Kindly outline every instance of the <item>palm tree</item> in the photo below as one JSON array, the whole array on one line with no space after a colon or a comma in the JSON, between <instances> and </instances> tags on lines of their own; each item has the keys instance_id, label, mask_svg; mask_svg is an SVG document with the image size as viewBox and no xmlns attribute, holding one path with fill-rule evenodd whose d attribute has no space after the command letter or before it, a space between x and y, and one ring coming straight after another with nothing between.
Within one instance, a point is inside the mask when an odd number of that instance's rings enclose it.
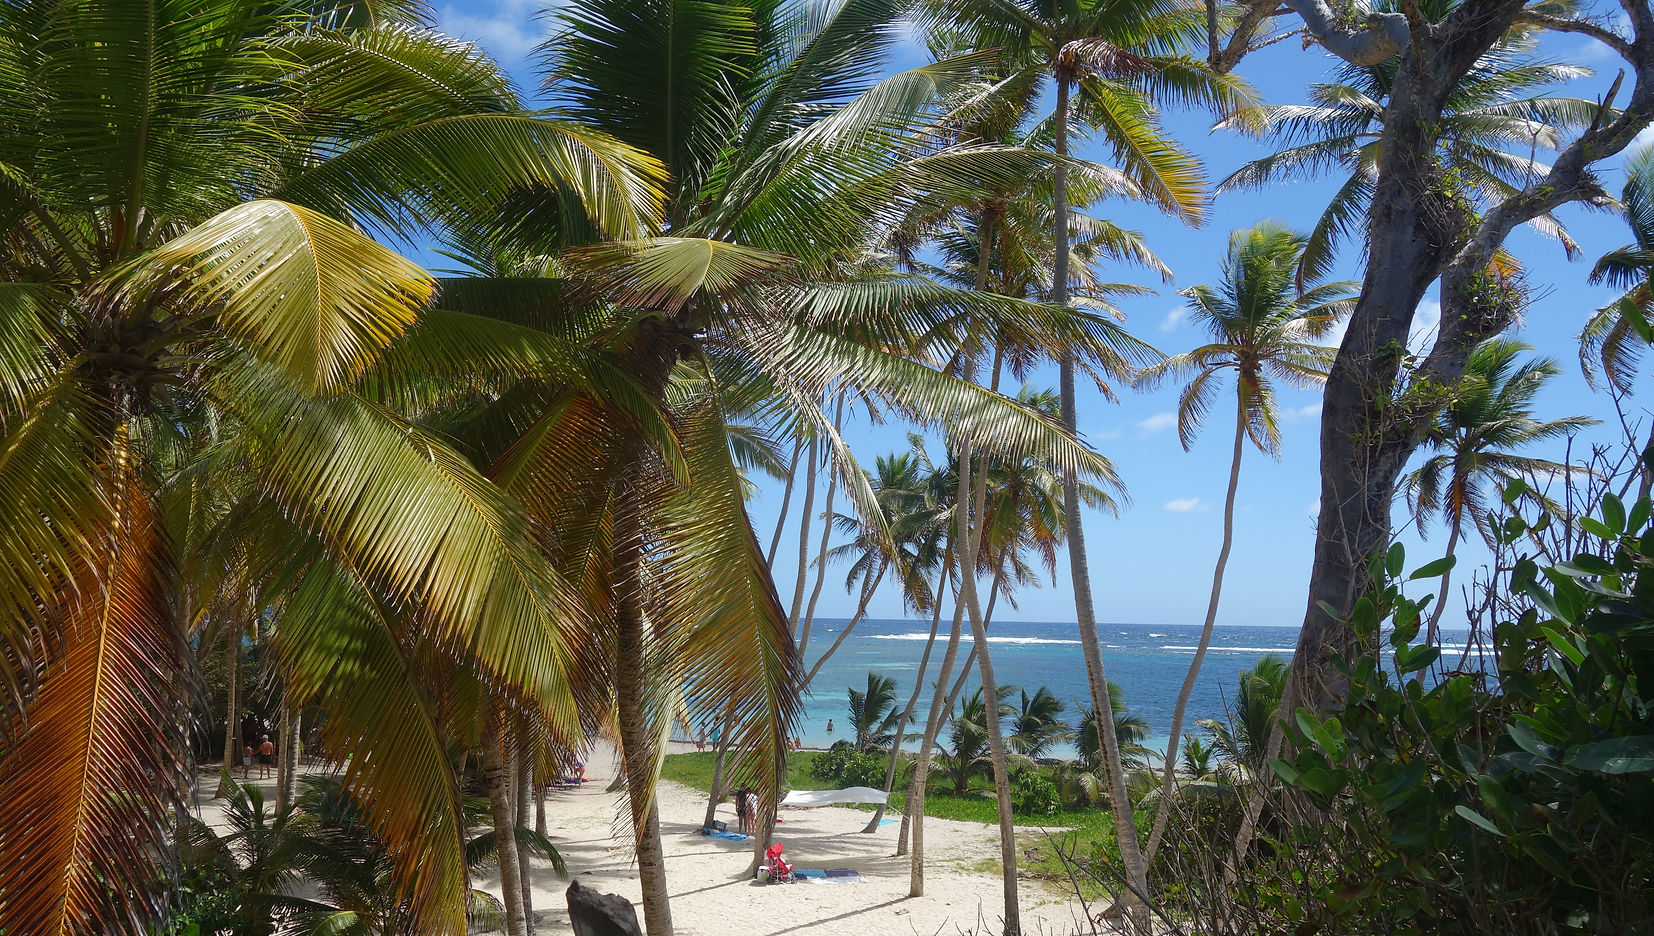
<instances>
[{"instance_id":1,"label":"palm tree","mask_svg":"<svg viewBox=\"0 0 1654 936\"><path fill-rule=\"evenodd\" d=\"M1454 557L1467 516L1486 542L1492 543L1492 532L1482 524L1487 512L1486 483L1502 488L1518 478L1531 479L1565 473L1568 466L1552 461L1515 454L1512 450L1536 443L1563 438L1598 422L1595 418L1575 417L1543 421L1534 417L1531 403L1547 381L1562 372L1552 358L1519 358L1532 347L1509 339L1493 338L1473 349L1459 385L1426 429L1423 448L1432 454L1417 468L1403 477L1401 488L1422 536L1426 524L1439 513L1446 518L1449 534L1444 555ZM1434 644L1447 602L1452 566L1442 572L1440 588L1426 628L1426 640Z\"/></svg>"},{"instance_id":2,"label":"palm tree","mask_svg":"<svg viewBox=\"0 0 1654 936\"><path fill-rule=\"evenodd\" d=\"M1203 780L1213 775L1213 759L1216 750L1212 744L1203 741L1194 733L1184 733L1180 757L1180 769L1192 779Z\"/></svg>"},{"instance_id":3,"label":"palm tree","mask_svg":"<svg viewBox=\"0 0 1654 936\"><path fill-rule=\"evenodd\" d=\"M1641 353L1654 337L1648 323L1649 312L1654 303L1654 291L1650 287L1650 275L1654 268L1654 159L1654 147L1645 146L1629 153L1624 166L1626 177L1620 201L1624 218L1631 231L1634 242L1605 253L1595 264L1589 280L1626 291L1618 299L1594 313L1580 334L1580 361L1587 380L1594 385L1600 369L1612 388L1625 394L1631 391Z\"/></svg>"},{"instance_id":4,"label":"palm tree","mask_svg":"<svg viewBox=\"0 0 1654 936\"><path fill-rule=\"evenodd\" d=\"M1228 721L1213 719L1202 720L1199 725L1210 734L1215 751L1246 771L1255 772L1264 768L1264 756L1270 736L1275 724L1281 696L1289 673L1289 662L1285 657L1266 653L1250 668L1241 672L1237 680L1237 691Z\"/></svg>"},{"instance_id":5,"label":"palm tree","mask_svg":"<svg viewBox=\"0 0 1654 936\"><path fill-rule=\"evenodd\" d=\"M1186 0L1123 3L1116 0L1063 0L1049 4L1027 0L968 0L927 4L927 17L974 48L1004 48L1012 68L1049 75L1055 84L1052 148L1060 158L1068 155L1069 121L1073 115L1092 127L1110 147L1119 169L1134 182L1144 197L1168 211L1190 219L1198 217L1203 199L1199 162L1167 138L1156 119L1157 104L1171 100L1207 104L1221 115L1246 113L1251 100L1246 86L1231 76L1217 74L1184 52L1205 27L1204 5ZM1078 491L1078 475L1064 471L1068 547L1078 620L1095 708L1107 707L1107 679L1097 635ZM1069 303L1070 269L1068 171L1060 161L1053 172L1053 259L1050 301L1062 307ZM1149 920L1138 895L1147 894L1147 873L1131 818L1116 811L1115 826L1130 885L1126 900L1138 929L1146 928ZM1063 423L1071 432L1077 429L1075 374L1076 355L1058 354ZM1102 738L1116 801L1125 802L1125 782L1114 739L1105 727ZM1020 931L1013 914L1006 921L1007 934Z\"/></svg>"},{"instance_id":6,"label":"palm tree","mask_svg":"<svg viewBox=\"0 0 1654 936\"><path fill-rule=\"evenodd\" d=\"M992 776L994 771L994 760L991 750L988 722L989 713L982 688L978 687L960 703L960 709L950 717L950 747L939 759L952 783L955 795L968 794L971 781L978 776L985 774ZM1008 718L1015 716L1015 709L1006 702L1014 687L1000 686L998 693L1000 701L996 708L999 717Z\"/></svg>"},{"instance_id":7,"label":"palm tree","mask_svg":"<svg viewBox=\"0 0 1654 936\"><path fill-rule=\"evenodd\" d=\"M470 658L532 705L572 714L561 648L576 619L522 512L442 441L383 405L380 394L409 370L392 364L392 349L418 360L453 357L466 320L430 310L436 283L363 231L407 238L489 210L505 190L557 191L602 234L635 237L655 210L659 169L643 154L587 128L522 112L507 78L473 47L427 30L419 7L285 6L214 0L184 4L12 4L0 9L0 209L0 401L4 545L0 645L0 717L21 729L4 749L0 930L51 933L143 925L156 911L153 855L167 851L173 805L191 775L185 630L201 621L180 596L178 543L162 534L179 452L204 452L189 476L235 495L214 555L246 557L262 590L316 575L347 577L371 605L416 613L429 651ZM351 785L392 855L426 930L464 930L463 826L449 760L403 670L406 646L375 622L353 636L341 609L325 606L306 622L286 615L281 666L296 699L326 696L334 738L356 735ZM324 637L330 688L295 671L295 659ZM543 342L525 374L591 355Z\"/></svg>"},{"instance_id":8,"label":"palm tree","mask_svg":"<svg viewBox=\"0 0 1654 936\"><path fill-rule=\"evenodd\" d=\"M1065 798L1089 804L1109 803L1116 808L1130 812L1131 798L1117 799L1113 793L1111 768L1106 764L1093 708L1077 702L1076 707L1078 715L1074 732L1076 755L1072 765L1062 771ZM1130 711L1118 684L1110 684L1110 701L1113 712L1111 721L1118 743L1123 771L1133 775L1145 767L1145 758L1152 753L1144 744L1151 729L1146 721Z\"/></svg>"},{"instance_id":9,"label":"palm tree","mask_svg":"<svg viewBox=\"0 0 1654 936\"><path fill-rule=\"evenodd\" d=\"M1031 697L1024 688L1020 695L1020 706L1013 714L1013 732L1008 740L1018 754L1033 758L1044 756L1055 745L1068 741L1074 735L1068 725L1061 721L1060 716L1065 707L1063 702L1052 694L1047 687L1042 684Z\"/></svg>"},{"instance_id":10,"label":"palm tree","mask_svg":"<svg viewBox=\"0 0 1654 936\"><path fill-rule=\"evenodd\" d=\"M1330 273L1341 241L1363 230L1376 182L1388 100L1401 60L1398 55L1365 67L1340 63L1331 82L1310 84L1307 105L1257 105L1239 127L1250 130L1260 122L1267 128L1265 138L1280 149L1245 164L1219 183L1216 190L1254 189L1333 174L1348 175L1312 228L1299 263L1303 276L1320 280ZM1587 68L1537 59L1534 37L1513 36L1484 55L1449 93L1438 136L1440 165L1461 187L1464 196L1479 204L1506 198L1543 176L1548 167L1531 156L1536 149L1555 150L1567 133L1585 127L1599 114L1596 101L1551 95L1547 90L1591 74ZM1559 241L1571 259L1579 249L1558 219L1546 212L1528 223L1535 232ZM1427 18L1438 20L1456 5L1458 0L1425 0L1419 4ZM1376 9L1394 9L1394 3L1380 3Z\"/></svg>"},{"instance_id":11,"label":"palm tree","mask_svg":"<svg viewBox=\"0 0 1654 936\"><path fill-rule=\"evenodd\" d=\"M856 751L873 751L885 749L892 739L894 726L899 717L896 707L896 685L894 679L869 671L865 692L849 688L848 723L854 732L854 743Z\"/></svg>"},{"instance_id":12,"label":"palm tree","mask_svg":"<svg viewBox=\"0 0 1654 936\"><path fill-rule=\"evenodd\" d=\"M1275 381L1302 388L1320 387L1337 349L1318 343L1353 306L1354 283L1321 283L1316 269L1301 270L1307 239L1272 221L1231 234L1220 286L1199 285L1186 290L1189 319L1205 328L1214 341L1143 370L1138 383L1152 387L1171 376L1186 377L1178 408L1179 438L1188 450L1217 397L1224 373L1234 373L1236 425L1223 518L1223 532L1201 636L1178 696L1170 728L1170 746L1181 736L1184 716L1215 625L1226 566L1233 542L1234 511L1243 450L1247 439L1262 453L1278 458L1280 441ZM1175 750L1172 746L1165 754L1161 797L1146 854L1151 863L1168 820L1175 781Z\"/></svg>"},{"instance_id":13,"label":"palm tree","mask_svg":"<svg viewBox=\"0 0 1654 936\"><path fill-rule=\"evenodd\" d=\"M766 408L772 425L819 437L847 500L871 523L879 515L874 495L821 404L843 394L963 431L988 432L1010 449L1057 450L1090 466L1099 461L1054 424L916 360L1002 318L1038 315L1052 344L1086 334L1077 315L1060 321L1029 303L968 293L903 272L867 251L881 225L937 185L974 191L974 179L1033 171L1045 157L1003 148L927 154L909 145L932 120L937 94L970 75L977 59L937 63L878 80L869 66L895 37L897 10L882 0L854 0L828 12L724 0L675 0L646 6L621 0L581 0L556 11L561 30L546 48L551 92L563 112L653 155L670 173L661 237L648 243L567 249L570 230L554 200L532 210L513 249L545 258L548 271L578 265L581 275L533 284L551 301L532 311L544 327L569 328L622 360L638 396L669 414L669 421L646 424L613 408L542 390L495 407L499 431L474 455L551 530L565 578L582 584L584 604L609 625L583 634L588 692L616 713L649 933L664 936L672 927L653 791L658 739L675 709L731 722L738 756L734 771L773 805L800 677L793 636L747 516L727 426L756 408ZM766 807L753 846L761 855L773 825ZM642 76L639 61L673 62L663 75ZM541 310L548 304L566 314L548 325ZM569 294L602 298L570 309Z\"/></svg>"}]
</instances>

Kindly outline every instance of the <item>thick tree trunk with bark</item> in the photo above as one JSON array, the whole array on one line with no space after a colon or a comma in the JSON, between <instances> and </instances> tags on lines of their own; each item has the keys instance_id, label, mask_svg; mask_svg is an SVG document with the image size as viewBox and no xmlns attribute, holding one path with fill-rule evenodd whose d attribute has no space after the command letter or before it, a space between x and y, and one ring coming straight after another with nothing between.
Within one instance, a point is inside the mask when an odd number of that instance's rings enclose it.
<instances>
[{"instance_id":1,"label":"thick tree trunk with bark","mask_svg":"<svg viewBox=\"0 0 1654 936\"><path fill-rule=\"evenodd\" d=\"M1113 720L1109 689L1097 631L1084 535L1077 473L1070 467L1062 472L1065 537L1075 598L1076 614L1087 670L1105 772L1108 779L1116 835L1129 886L1123 903L1132 911L1128 917L1140 931L1147 929L1148 919L1139 894L1147 895L1146 866L1141 853L1129 799ZM1054 258L1052 301L1062 306L1067 304L1069 272L1069 227L1065 165L1059 163L1054 169ZM1075 361L1070 353L1060 360L1060 393L1063 425L1071 432L1077 432ZM1068 110L1072 80L1058 74L1054 148L1059 156L1067 156Z\"/></svg>"},{"instance_id":2,"label":"thick tree trunk with bark","mask_svg":"<svg viewBox=\"0 0 1654 936\"><path fill-rule=\"evenodd\" d=\"M513 810L510 794L510 777L504 752L503 714L490 704L491 709L485 716L481 741L483 770L493 829L496 837L502 896L506 919L505 936L526 936L526 923L523 911L522 881L519 869L519 856L513 831L514 825Z\"/></svg>"},{"instance_id":3,"label":"thick tree trunk with bark","mask_svg":"<svg viewBox=\"0 0 1654 936\"><path fill-rule=\"evenodd\" d=\"M528 733L521 722L513 740L515 778L513 788L515 799L515 825L519 828L528 829L533 773L533 753L527 741ZM523 909L525 927L530 934L535 933L536 927L532 903L531 855L519 849L519 871L521 880Z\"/></svg>"},{"instance_id":4,"label":"thick tree trunk with bark","mask_svg":"<svg viewBox=\"0 0 1654 936\"><path fill-rule=\"evenodd\" d=\"M291 701L284 701L280 710L277 758L277 793L276 806L278 815L285 815L295 801L296 779L300 730L300 713Z\"/></svg>"},{"instance_id":5,"label":"thick tree trunk with bark","mask_svg":"<svg viewBox=\"0 0 1654 936\"><path fill-rule=\"evenodd\" d=\"M1197 679L1214 629L1226 567L1233 541L1234 511L1245 439L1246 415L1243 405L1237 409L1237 420L1232 459L1222 524L1222 540L1214 571L1208 606L1197 648L1182 685L1174 708L1164 766L1160 800L1145 855L1145 863L1151 865L1165 831L1174 794L1178 745L1188 702Z\"/></svg>"}]
</instances>

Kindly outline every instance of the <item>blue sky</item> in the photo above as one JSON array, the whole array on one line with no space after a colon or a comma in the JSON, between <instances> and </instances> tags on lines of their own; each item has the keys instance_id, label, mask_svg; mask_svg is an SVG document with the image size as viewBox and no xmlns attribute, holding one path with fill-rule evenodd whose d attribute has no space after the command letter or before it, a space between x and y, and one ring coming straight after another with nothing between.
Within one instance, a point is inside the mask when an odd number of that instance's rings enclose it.
<instances>
[{"instance_id":1,"label":"blue sky","mask_svg":"<svg viewBox=\"0 0 1654 936\"><path fill-rule=\"evenodd\" d=\"M1087 542L1099 618L1105 621L1190 624L1202 621L1218 542L1233 426L1220 406L1190 452L1183 452L1175 431L1176 388L1150 393L1121 392L1117 406L1082 386L1078 422L1087 440L1115 462L1131 501L1118 518L1087 514ZM1236 546L1228 569L1219 624L1295 626L1303 615L1318 493L1319 394L1282 388L1283 454L1278 463L1250 449L1243 465L1236 520ZM1103 269L1104 278L1154 286L1160 294L1122 301L1132 332L1170 354L1193 347L1206 339L1180 317L1179 287L1216 280L1229 233L1269 217L1306 230L1323 209L1334 185L1321 182L1277 186L1263 192L1226 193L1215 202L1203 227L1193 229L1139 205L1117 201L1093 206L1090 212L1139 231L1178 277L1170 288L1143 270ZM1522 230L1506 244L1527 265L1537 298L1518 336L1565 366L1537 402L1541 418L1591 414L1611 421L1611 402L1588 388L1578 370L1575 336L1588 316L1611 297L1611 291L1585 283L1593 259L1630 238L1616 215L1569 208L1560 213L1586 259L1569 263L1558 245ZM438 8L444 31L480 43L528 87L535 86L530 53L547 28L535 0L505 0L495 3L458 3ZM1269 103L1301 103L1308 83L1319 80L1334 63L1319 50L1288 40L1251 56L1238 69ZM1207 114L1167 112L1164 123L1180 142L1201 156L1214 182L1265 149L1235 132L1211 131ZM1592 99L1605 91L1618 64L1606 50L1579 36L1548 38L1541 54L1601 71L1565 90ZM1064 557L1057 585L1018 594L1019 609L1003 609L1000 620L1063 621L1074 619ZM861 461L905 446L905 426L872 427L854 421L845 432ZM766 484L751 508L761 541L768 544L781 499L780 486ZM818 614L847 617L855 602L843 589L843 568L831 568ZM790 598L798 541L789 529L774 571L784 603ZM1437 529L1424 544L1412 532L1402 534L1414 566L1440 553L1446 534ZM899 596L887 589L870 606L874 617L902 617ZM1604 186L1616 194L1622 179L1617 159L1600 170ZM1359 280L1358 251L1346 250L1339 276ZM1440 310L1427 300L1414 328L1421 333L1432 326ZM1461 571L1483 562L1485 555L1474 543L1462 550ZM1582 435L1574 449L1614 438L1606 429ZM1055 386L1055 371L1034 376L1036 386ZM904 46L893 68L919 50ZM1528 454L1561 459L1561 448ZM1081 150L1078 155L1106 160L1106 153ZM1455 599L1447 620L1463 619Z\"/></svg>"}]
</instances>

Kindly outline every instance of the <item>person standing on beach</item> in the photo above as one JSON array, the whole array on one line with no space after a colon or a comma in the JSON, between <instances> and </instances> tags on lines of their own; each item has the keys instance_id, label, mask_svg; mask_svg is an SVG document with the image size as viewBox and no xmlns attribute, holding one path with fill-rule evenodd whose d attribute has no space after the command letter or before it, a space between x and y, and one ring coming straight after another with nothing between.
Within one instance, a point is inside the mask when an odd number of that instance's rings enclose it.
<instances>
[{"instance_id":1,"label":"person standing on beach","mask_svg":"<svg viewBox=\"0 0 1654 936\"><path fill-rule=\"evenodd\" d=\"M735 798L737 825L737 831L741 834L749 834L749 812L746 787L736 790Z\"/></svg>"},{"instance_id":2,"label":"person standing on beach","mask_svg":"<svg viewBox=\"0 0 1654 936\"><path fill-rule=\"evenodd\" d=\"M707 738L707 724L704 720L695 739L695 743L697 751L704 751Z\"/></svg>"},{"instance_id":3,"label":"person standing on beach","mask_svg":"<svg viewBox=\"0 0 1654 936\"><path fill-rule=\"evenodd\" d=\"M260 770L260 779L267 779L271 768L275 761L275 746L268 735L264 735L258 751Z\"/></svg>"}]
</instances>

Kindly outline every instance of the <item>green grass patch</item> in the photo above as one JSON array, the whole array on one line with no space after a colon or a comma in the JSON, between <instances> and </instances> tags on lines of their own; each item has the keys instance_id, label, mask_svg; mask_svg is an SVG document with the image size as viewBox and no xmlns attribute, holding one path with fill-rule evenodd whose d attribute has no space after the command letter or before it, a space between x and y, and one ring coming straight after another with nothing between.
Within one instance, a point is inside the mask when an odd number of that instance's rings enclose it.
<instances>
[{"instance_id":1,"label":"green grass patch","mask_svg":"<svg viewBox=\"0 0 1654 936\"><path fill-rule=\"evenodd\" d=\"M1023 876L1043 881L1065 891L1072 886L1051 839L1056 838L1062 850L1087 857L1100 857L1117 862L1118 854L1111 813L1101 808L1064 809L1047 816L1014 816L1019 832L1020 870ZM965 796L933 789L926 797L926 816L991 825L998 823L997 805L990 789L974 789ZM710 792L715 756L712 752L667 755L661 777ZM810 769L817 752L800 752L789 756L786 789L819 789L828 785L813 776ZM997 873L997 857L985 857L982 861L969 863L965 870ZM898 791L889 796L892 810L899 812L906 808L906 793ZM1088 899L1105 896L1099 887L1089 885L1082 875ZM833 806L870 812L875 808L866 804ZM1139 816L1139 826L1145 826L1144 817ZM1050 829L1049 838L1040 828Z\"/></svg>"}]
</instances>

